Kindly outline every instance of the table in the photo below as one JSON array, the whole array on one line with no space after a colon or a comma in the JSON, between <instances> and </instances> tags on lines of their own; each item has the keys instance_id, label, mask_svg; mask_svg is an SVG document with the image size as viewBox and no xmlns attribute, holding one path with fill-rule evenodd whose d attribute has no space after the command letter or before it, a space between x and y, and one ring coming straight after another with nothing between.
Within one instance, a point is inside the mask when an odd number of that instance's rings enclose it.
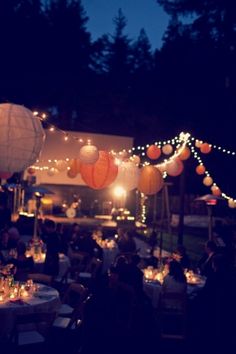
<instances>
[{"instance_id":1,"label":"table","mask_svg":"<svg viewBox=\"0 0 236 354\"><path fill-rule=\"evenodd\" d=\"M156 281L146 280L144 277L143 287L144 291L149 298L151 299L153 307L156 308L158 307L160 294L161 292L161 286L162 286L160 282ZM205 278L203 277L198 278L200 279L198 283L192 284L194 283L187 283L187 295L189 299L195 297L198 292L204 287L205 283Z\"/></svg>"},{"instance_id":2,"label":"table","mask_svg":"<svg viewBox=\"0 0 236 354\"><path fill-rule=\"evenodd\" d=\"M42 284L38 284L38 289L31 296L20 301L7 301L3 303L0 303L0 336L5 336L10 334L13 328L14 324L15 316L19 315L23 315L37 313L42 312L51 313L55 313L59 310L60 302L59 294L57 290L51 287L46 286Z\"/></svg>"}]
</instances>

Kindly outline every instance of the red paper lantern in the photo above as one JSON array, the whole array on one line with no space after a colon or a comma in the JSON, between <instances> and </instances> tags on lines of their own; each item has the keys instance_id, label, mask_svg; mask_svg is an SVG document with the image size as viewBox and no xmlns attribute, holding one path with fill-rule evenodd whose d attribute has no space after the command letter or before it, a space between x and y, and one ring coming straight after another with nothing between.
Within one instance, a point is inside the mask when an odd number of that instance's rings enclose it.
<instances>
[{"instance_id":1,"label":"red paper lantern","mask_svg":"<svg viewBox=\"0 0 236 354\"><path fill-rule=\"evenodd\" d=\"M178 157L182 160L186 160L190 157L191 153L190 149L186 146L185 146L181 152Z\"/></svg>"},{"instance_id":2,"label":"red paper lantern","mask_svg":"<svg viewBox=\"0 0 236 354\"><path fill-rule=\"evenodd\" d=\"M154 160L159 158L161 154L161 149L155 145L150 145L148 148L146 154L147 152L147 156L151 159L155 159Z\"/></svg>"},{"instance_id":3,"label":"red paper lantern","mask_svg":"<svg viewBox=\"0 0 236 354\"><path fill-rule=\"evenodd\" d=\"M28 174L32 175L35 174L36 170L34 167L29 167L27 170Z\"/></svg>"},{"instance_id":4,"label":"red paper lantern","mask_svg":"<svg viewBox=\"0 0 236 354\"><path fill-rule=\"evenodd\" d=\"M112 155L105 151L99 151L99 157L94 165L88 164L81 164L81 176L85 183L90 187L94 189L102 189L110 185L115 179L117 175L118 171L118 167L115 163L115 159Z\"/></svg>"},{"instance_id":5,"label":"red paper lantern","mask_svg":"<svg viewBox=\"0 0 236 354\"><path fill-rule=\"evenodd\" d=\"M138 190L142 193L146 194L147 195L151 195L155 194L161 190L163 186L163 179L162 174L156 167L149 165L148 166L144 166L141 170L141 172L138 185Z\"/></svg>"},{"instance_id":6,"label":"red paper lantern","mask_svg":"<svg viewBox=\"0 0 236 354\"><path fill-rule=\"evenodd\" d=\"M174 176L174 177L179 175L183 172L184 166L182 161L177 157L173 159L168 163L166 165L166 171L169 176Z\"/></svg>"},{"instance_id":7,"label":"red paper lantern","mask_svg":"<svg viewBox=\"0 0 236 354\"><path fill-rule=\"evenodd\" d=\"M215 185L214 184L211 188L212 194L215 196L221 196L221 192L222 193L219 187Z\"/></svg>"},{"instance_id":8,"label":"red paper lantern","mask_svg":"<svg viewBox=\"0 0 236 354\"><path fill-rule=\"evenodd\" d=\"M12 173L8 172L0 172L0 178L3 179L9 179L12 175Z\"/></svg>"},{"instance_id":9,"label":"red paper lantern","mask_svg":"<svg viewBox=\"0 0 236 354\"><path fill-rule=\"evenodd\" d=\"M205 154L207 154L211 152L211 146L207 143L203 143L202 145L201 143L200 150L201 152Z\"/></svg>"},{"instance_id":10,"label":"red paper lantern","mask_svg":"<svg viewBox=\"0 0 236 354\"><path fill-rule=\"evenodd\" d=\"M203 175L205 172L206 171L205 166L201 165L198 165L196 168L196 173L199 175Z\"/></svg>"}]
</instances>

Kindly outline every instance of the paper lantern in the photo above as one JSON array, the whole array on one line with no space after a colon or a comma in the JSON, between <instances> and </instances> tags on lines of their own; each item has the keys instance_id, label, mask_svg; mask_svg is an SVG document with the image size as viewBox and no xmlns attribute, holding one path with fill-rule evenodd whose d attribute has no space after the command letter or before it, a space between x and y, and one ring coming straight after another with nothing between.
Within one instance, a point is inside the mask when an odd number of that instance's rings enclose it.
<instances>
[{"instance_id":1,"label":"paper lantern","mask_svg":"<svg viewBox=\"0 0 236 354\"><path fill-rule=\"evenodd\" d=\"M199 175L203 175L204 174L206 170L204 166L202 165L198 165L196 168L196 173Z\"/></svg>"},{"instance_id":2,"label":"paper lantern","mask_svg":"<svg viewBox=\"0 0 236 354\"><path fill-rule=\"evenodd\" d=\"M34 167L30 167L27 169L27 173L31 175L32 175L36 173L36 169Z\"/></svg>"},{"instance_id":3,"label":"paper lantern","mask_svg":"<svg viewBox=\"0 0 236 354\"><path fill-rule=\"evenodd\" d=\"M228 206L231 208L236 208L236 203L233 198L230 198L228 201Z\"/></svg>"},{"instance_id":4,"label":"paper lantern","mask_svg":"<svg viewBox=\"0 0 236 354\"><path fill-rule=\"evenodd\" d=\"M209 187L210 186L213 184L213 180L210 176L207 176L203 179L203 183L204 185Z\"/></svg>"},{"instance_id":5,"label":"paper lantern","mask_svg":"<svg viewBox=\"0 0 236 354\"><path fill-rule=\"evenodd\" d=\"M137 188L139 177L139 169L134 162L128 161L123 161L118 167L118 173L116 178L112 185L118 185L122 187L127 191L130 191L136 188Z\"/></svg>"},{"instance_id":6,"label":"paper lantern","mask_svg":"<svg viewBox=\"0 0 236 354\"><path fill-rule=\"evenodd\" d=\"M166 173L166 163L161 163L163 164L157 165L158 170L163 174L165 171Z\"/></svg>"},{"instance_id":7,"label":"paper lantern","mask_svg":"<svg viewBox=\"0 0 236 354\"><path fill-rule=\"evenodd\" d=\"M70 178L74 178L78 175L77 174L74 170L69 169L67 172L67 177Z\"/></svg>"},{"instance_id":8,"label":"paper lantern","mask_svg":"<svg viewBox=\"0 0 236 354\"><path fill-rule=\"evenodd\" d=\"M179 159L184 161L185 160L186 160L190 157L191 153L190 149L186 146L182 149L182 150L180 154L178 155Z\"/></svg>"},{"instance_id":9,"label":"paper lantern","mask_svg":"<svg viewBox=\"0 0 236 354\"><path fill-rule=\"evenodd\" d=\"M81 163L81 176L85 183L90 187L94 189L102 189L108 186L116 179L118 171L118 167L115 163L115 159L112 155L105 151L99 151L99 158L94 165Z\"/></svg>"},{"instance_id":10,"label":"paper lantern","mask_svg":"<svg viewBox=\"0 0 236 354\"><path fill-rule=\"evenodd\" d=\"M59 172L63 172L67 170L67 165L68 167L67 161L63 160L60 160L56 161L56 167Z\"/></svg>"},{"instance_id":11,"label":"paper lantern","mask_svg":"<svg viewBox=\"0 0 236 354\"><path fill-rule=\"evenodd\" d=\"M144 166L141 170L140 176L138 184L138 190L146 195L151 195L155 194L161 190L163 186L163 179L162 174L156 167L149 165L148 166Z\"/></svg>"},{"instance_id":12,"label":"paper lantern","mask_svg":"<svg viewBox=\"0 0 236 354\"><path fill-rule=\"evenodd\" d=\"M87 145L82 146L79 152L79 158L82 163L90 164L94 164L98 159L99 157L99 153L98 148L94 145L87 144Z\"/></svg>"},{"instance_id":13,"label":"paper lantern","mask_svg":"<svg viewBox=\"0 0 236 354\"><path fill-rule=\"evenodd\" d=\"M3 179L9 179L12 175L12 173L6 172L0 172L0 178Z\"/></svg>"},{"instance_id":14,"label":"paper lantern","mask_svg":"<svg viewBox=\"0 0 236 354\"><path fill-rule=\"evenodd\" d=\"M198 148L200 148L203 142L199 140L195 140L195 146Z\"/></svg>"},{"instance_id":15,"label":"paper lantern","mask_svg":"<svg viewBox=\"0 0 236 354\"><path fill-rule=\"evenodd\" d=\"M211 188L212 194L215 196L221 196L221 192L222 193L219 187L215 185L214 184Z\"/></svg>"},{"instance_id":16,"label":"paper lantern","mask_svg":"<svg viewBox=\"0 0 236 354\"><path fill-rule=\"evenodd\" d=\"M151 159L155 159L154 160L159 158L161 154L161 150L158 146L154 145L150 145L148 148L146 154L147 152L147 156Z\"/></svg>"},{"instance_id":17,"label":"paper lantern","mask_svg":"<svg viewBox=\"0 0 236 354\"><path fill-rule=\"evenodd\" d=\"M203 143L202 145L201 143L200 150L201 152L205 154L207 154L211 152L211 146L207 143Z\"/></svg>"},{"instance_id":18,"label":"paper lantern","mask_svg":"<svg viewBox=\"0 0 236 354\"><path fill-rule=\"evenodd\" d=\"M16 172L20 172L24 170L28 167L34 164L39 155L42 148L45 136L40 120L34 116L32 112L23 106L8 103L4 104L0 104L0 170L13 173Z\"/></svg>"},{"instance_id":19,"label":"paper lantern","mask_svg":"<svg viewBox=\"0 0 236 354\"><path fill-rule=\"evenodd\" d=\"M163 146L162 149L163 154L168 155L169 155L173 152L173 148L171 144L167 144Z\"/></svg>"},{"instance_id":20,"label":"paper lantern","mask_svg":"<svg viewBox=\"0 0 236 354\"><path fill-rule=\"evenodd\" d=\"M75 176L79 173L80 173L81 163L79 159L72 159L70 162L69 169L71 177L72 175L76 175Z\"/></svg>"},{"instance_id":21,"label":"paper lantern","mask_svg":"<svg viewBox=\"0 0 236 354\"><path fill-rule=\"evenodd\" d=\"M182 161L177 157L173 159L170 162L166 163L166 171L169 176L174 176L174 177L179 175L183 172L184 166Z\"/></svg>"},{"instance_id":22,"label":"paper lantern","mask_svg":"<svg viewBox=\"0 0 236 354\"><path fill-rule=\"evenodd\" d=\"M53 176L59 172L55 167L50 167L47 172L48 176L52 177Z\"/></svg>"},{"instance_id":23,"label":"paper lantern","mask_svg":"<svg viewBox=\"0 0 236 354\"><path fill-rule=\"evenodd\" d=\"M134 155L129 159L132 161L137 165L141 164L140 163L140 157L138 155Z\"/></svg>"}]
</instances>

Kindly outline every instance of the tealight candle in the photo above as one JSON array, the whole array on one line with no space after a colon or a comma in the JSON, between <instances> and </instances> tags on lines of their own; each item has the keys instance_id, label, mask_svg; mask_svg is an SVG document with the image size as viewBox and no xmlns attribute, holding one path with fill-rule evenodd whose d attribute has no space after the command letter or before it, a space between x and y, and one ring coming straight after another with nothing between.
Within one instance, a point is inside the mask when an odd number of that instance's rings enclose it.
<instances>
[{"instance_id":1,"label":"tealight candle","mask_svg":"<svg viewBox=\"0 0 236 354\"><path fill-rule=\"evenodd\" d=\"M4 300L4 299L3 295L0 295L0 302L3 302Z\"/></svg>"},{"instance_id":2,"label":"tealight candle","mask_svg":"<svg viewBox=\"0 0 236 354\"><path fill-rule=\"evenodd\" d=\"M9 296L10 299L14 299L15 297L14 291L13 293L10 293Z\"/></svg>"},{"instance_id":3,"label":"tealight candle","mask_svg":"<svg viewBox=\"0 0 236 354\"><path fill-rule=\"evenodd\" d=\"M23 296L21 297L28 297L29 295L28 291L24 290L21 295Z\"/></svg>"}]
</instances>

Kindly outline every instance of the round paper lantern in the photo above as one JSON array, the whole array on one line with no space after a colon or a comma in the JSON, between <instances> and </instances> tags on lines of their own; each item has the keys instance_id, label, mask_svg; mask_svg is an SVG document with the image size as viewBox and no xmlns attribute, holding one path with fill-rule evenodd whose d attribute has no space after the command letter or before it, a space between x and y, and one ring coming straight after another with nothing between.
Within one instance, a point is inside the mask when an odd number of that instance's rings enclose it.
<instances>
[{"instance_id":1,"label":"round paper lantern","mask_svg":"<svg viewBox=\"0 0 236 354\"><path fill-rule=\"evenodd\" d=\"M67 177L71 178L75 178L77 175L78 174L74 172L76 171L69 169L67 172Z\"/></svg>"},{"instance_id":2,"label":"round paper lantern","mask_svg":"<svg viewBox=\"0 0 236 354\"><path fill-rule=\"evenodd\" d=\"M228 206L231 208L236 208L236 203L233 198L230 198L228 201Z\"/></svg>"},{"instance_id":3,"label":"round paper lantern","mask_svg":"<svg viewBox=\"0 0 236 354\"><path fill-rule=\"evenodd\" d=\"M219 187L215 185L214 184L211 188L212 194L215 196L221 196L221 191Z\"/></svg>"},{"instance_id":4,"label":"round paper lantern","mask_svg":"<svg viewBox=\"0 0 236 354\"><path fill-rule=\"evenodd\" d=\"M99 157L99 153L98 148L94 145L87 144L87 145L82 146L79 152L79 158L82 163L90 164L94 164L98 159Z\"/></svg>"},{"instance_id":5,"label":"round paper lantern","mask_svg":"<svg viewBox=\"0 0 236 354\"><path fill-rule=\"evenodd\" d=\"M171 144L167 144L163 146L162 149L163 154L168 155L169 155L173 152L173 148Z\"/></svg>"},{"instance_id":6,"label":"round paper lantern","mask_svg":"<svg viewBox=\"0 0 236 354\"><path fill-rule=\"evenodd\" d=\"M0 105L0 170L13 173L16 172L20 172L24 170L28 167L34 164L38 157L42 148L45 136L43 128L39 118L35 117L31 111L22 106L13 104L6 103Z\"/></svg>"},{"instance_id":7,"label":"round paper lantern","mask_svg":"<svg viewBox=\"0 0 236 354\"><path fill-rule=\"evenodd\" d=\"M30 167L27 169L27 173L31 175L32 175L36 173L36 169L34 167Z\"/></svg>"},{"instance_id":8,"label":"round paper lantern","mask_svg":"<svg viewBox=\"0 0 236 354\"><path fill-rule=\"evenodd\" d=\"M155 194L161 190L163 186L163 178L161 173L156 167L149 165L148 166L144 166L141 170L140 176L138 184L138 190L146 195L151 195Z\"/></svg>"},{"instance_id":9,"label":"round paper lantern","mask_svg":"<svg viewBox=\"0 0 236 354\"><path fill-rule=\"evenodd\" d=\"M136 188L137 188L139 176L139 169L134 162L128 161L123 161L118 167L118 173L113 185L118 185L122 187L127 191L130 191Z\"/></svg>"},{"instance_id":10,"label":"round paper lantern","mask_svg":"<svg viewBox=\"0 0 236 354\"><path fill-rule=\"evenodd\" d=\"M174 176L174 177L179 175L183 172L184 166L182 161L177 157L173 159L170 162L166 163L166 171L169 176Z\"/></svg>"},{"instance_id":11,"label":"round paper lantern","mask_svg":"<svg viewBox=\"0 0 236 354\"><path fill-rule=\"evenodd\" d=\"M202 165L198 165L196 168L196 173L199 175L203 175L204 174L206 170L204 166Z\"/></svg>"},{"instance_id":12,"label":"round paper lantern","mask_svg":"<svg viewBox=\"0 0 236 354\"><path fill-rule=\"evenodd\" d=\"M63 160L60 160L56 161L56 167L59 172L63 172L67 170L67 161Z\"/></svg>"},{"instance_id":13,"label":"round paper lantern","mask_svg":"<svg viewBox=\"0 0 236 354\"><path fill-rule=\"evenodd\" d=\"M210 176L207 176L203 179L203 183L204 185L209 187L210 186L213 184L213 180Z\"/></svg>"},{"instance_id":14,"label":"round paper lantern","mask_svg":"<svg viewBox=\"0 0 236 354\"><path fill-rule=\"evenodd\" d=\"M92 164L87 164L81 163L81 176L85 183L90 187L94 189L102 189L110 185L115 179L117 175L118 171L118 167L115 163L115 159L112 155L105 151L99 151L99 157L95 164L91 165Z\"/></svg>"},{"instance_id":15,"label":"round paper lantern","mask_svg":"<svg viewBox=\"0 0 236 354\"><path fill-rule=\"evenodd\" d=\"M53 176L59 172L55 167L50 167L47 172L48 176L52 177Z\"/></svg>"},{"instance_id":16,"label":"round paper lantern","mask_svg":"<svg viewBox=\"0 0 236 354\"><path fill-rule=\"evenodd\" d=\"M73 159L70 161L69 172L70 170L70 175L78 175L76 174L80 173L81 163L79 159Z\"/></svg>"},{"instance_id":17,"label":"round paper lantern","mask_svg":"<svg viewBox=\"0 0 236 354\"><path fill-rule=\"evenodd\" d=\"M202 144L202 141L198 140L195 140L195 146L198 148L200 148Z\"/></svg>"},{"instance_id":18,"label":"round paper lantern","mask_svg":"<svg viewBox=\"0 0 236 354\"><path fill-rule=\"evenodd\" d=\"M137 165L141 164L140 163L140 157L138 155L134 155L130 158L131 160L132 161Z\"/></svg>"},{"instance_id":19,"label":"round paper lantern","mask_svg":"<svg viewBox=\"0 0 236 354\"><path fill-rule=\"evenodd\" d=\"M6 172L0 172L0 178L3 179L9 179L12 175L12 173Z\"/></svg>"},{"instance_id":20,"label":"round paper lantern","mask_svg":"<svg viewBox=\"0 0 236 354\"><path fill-rule=\"evenodd\" d=\"M147 156L151 159L155 159L154 160L159 158L161 154L161 150L158 146L154 145L150 145L148 148L146 154L147 152Z\"/></svg>"},{"instance_id":21,"label":"round paper lantern","mask_svg":"<svg viewBox=\"0 0 236 354\"><path fill-rule=\"evenodd\" d=\"M202 145L201 143L200 150L201 152L205 154L206 154L210 153L211 149L211 146L207 143L203 143Z\"/></svg>"},{"instance_id":22,"label":"round paper lantern","mask_svg":"<svg viewBox=\"0 0 236 354\"><path fill-rule=\"evenodd\" d=\"M190 149L186 146L182 149L182 150L180 154L178 155L179 159L184 160L186 160L190 157L191 153Z\"/></svg>"}]
</instances>

